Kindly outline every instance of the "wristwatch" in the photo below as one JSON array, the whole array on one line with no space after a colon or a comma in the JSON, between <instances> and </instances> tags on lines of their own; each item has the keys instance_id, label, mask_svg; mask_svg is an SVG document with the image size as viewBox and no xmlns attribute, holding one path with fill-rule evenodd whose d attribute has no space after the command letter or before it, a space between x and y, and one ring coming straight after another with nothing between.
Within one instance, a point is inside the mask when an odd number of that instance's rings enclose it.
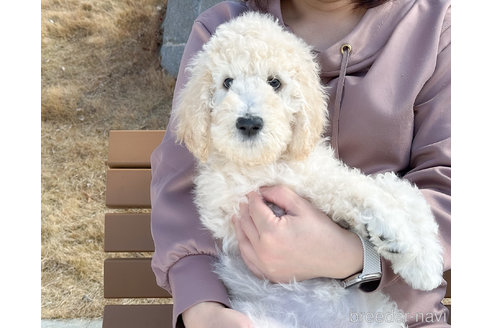
<instances>
[{"instance_id":1,"label":"wristwatch","mask_svg":"<svg viewBox=\"0 0 492 328\"><path fill-rule=\"evenodd\" d=\"M346 288L371 282L377 283L380 280L382 275L381 264L381 260L380 256L375 249L373 244L369 241L362 237L356 233L356 234L360 239L362 243L363 249L363 268L362 272L357 273L343 280L342 283L343 287Z\"/></svg>"}]
</instances>

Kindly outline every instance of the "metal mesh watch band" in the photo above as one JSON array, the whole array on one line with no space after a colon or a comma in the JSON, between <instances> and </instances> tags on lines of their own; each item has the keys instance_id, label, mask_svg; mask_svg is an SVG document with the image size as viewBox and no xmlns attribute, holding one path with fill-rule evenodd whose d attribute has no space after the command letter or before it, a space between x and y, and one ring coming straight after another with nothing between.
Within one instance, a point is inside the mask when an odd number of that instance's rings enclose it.
<instances>
[{"instance_id":1,"label":"metal mesh watch band","mask_svg":"<svg viewBox=\"0 0 492 328\"><path fill-rule=\"evenodd\" d=\"M369 241L362 237L356 233L361 241L363 248L363 268L362 272L356 274L342 281L343 287L347 288L356 285L367 282L379 280L381 277L381 261L380 256L375 249L373 244Z\"/></svg>"}]
</instances>

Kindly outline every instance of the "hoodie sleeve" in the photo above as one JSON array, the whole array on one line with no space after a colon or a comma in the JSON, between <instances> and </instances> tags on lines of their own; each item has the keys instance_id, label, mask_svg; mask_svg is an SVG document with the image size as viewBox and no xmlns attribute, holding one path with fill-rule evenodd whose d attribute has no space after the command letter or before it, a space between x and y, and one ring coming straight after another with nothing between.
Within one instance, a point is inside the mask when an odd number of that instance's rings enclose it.
<instances>
[{"instance_id":1,"label":"hoodie sleeve","mask_svg":"<svg viewBox=\"0 0 492 328\"><path fill-rule=\"evenodd\" d=\"M451 77L450 8L445 19L439 45L435 68L430 78L419 93L414 106L414 133L410 161L410 169L403 177L417 185L428 202L439 226L439 237L443 249L444 271L451 269L451 129L450 125L451 115ZM409 327L441 327L448 326L445 322L447 315L447 310L440 302L445 294L447 285L444 279L441 286L432 291L426 292L414 290L392 271L390 263L383 259L382 264L383 274L382 279L377 289L389 295L404 311L407 316L407 323ZM419 312L428 315L432 314L433 324L427 323L418 316Z\"/></svg>"},{"instance_id":2,"label":"hoodie sleeve","mask_svg":"<svg viewBox=\"0 0 492 328\"><path fill-rule=\"evenodd\" d=\"M451 268L450 257L451 172L451 59L450 26L445 24L441 39L434 73L424 86L417 99L414 108L414 136L411 153L410 164L411 169L404 177L418 186L431 206L434 215L440 227L440 233L441 243L444 249L444 269L447 270Z\"/></svg>"},{"instance_id":3,"label":"hoodie sleeve","mask_svg":"<svg viewBox=\"0 0 492 328\"><path fill-rule=\"evenodd\" d=\"M151 155L152 178L151 185L151 201L152 205L151 222L151 230L155 246L155 250L152 260L152 267L158 285L171 293L173 297L173 327L184 327L180 315L191 306L204 301L213 301L230 306L226 289L212 269L211 265L216 255L216 243L209 231L202 226L192 197L193 177L196 163L192 154L182 145L176 143L174 110L176 106L177 96L189 78L185 69L187 65L196 53L200 51L217 27L222 23L240 14L249 8L243 3L225 1L203 12L195 21L182 57L175 88L171 115L164 139Z\"/></svg>"},{"instance_id":4,"label":"hoodie sleeve","mask_svg":"<svg viewBox=\"0 0 492 328\"><path fill-rule=\"evenodd\" d=\"M211 264L216 254L215 242L210 233L200 223L197 211L193 203L192 193L195 162L193 155L183 146L176 143L174 116L172 112L163 142L153 151L151 158L152 175L151 190L152 211L151 216L151 229L155 247L155 251L152 261L152 268L156 277L157 284L168 291L173 295L173 327L179 327L183 325L179 317L181 313L191 306L204 301L214 301L229 306L228 296L225 288L216 275L212 271ZM191 58L201 49L203 44L210 38L210 32L199 21L195 22L182 58L175 89L175 96L183 87L187 80L184 69ZM175 108L175 100L172 107Z\"/></svg>"}]
</instances>

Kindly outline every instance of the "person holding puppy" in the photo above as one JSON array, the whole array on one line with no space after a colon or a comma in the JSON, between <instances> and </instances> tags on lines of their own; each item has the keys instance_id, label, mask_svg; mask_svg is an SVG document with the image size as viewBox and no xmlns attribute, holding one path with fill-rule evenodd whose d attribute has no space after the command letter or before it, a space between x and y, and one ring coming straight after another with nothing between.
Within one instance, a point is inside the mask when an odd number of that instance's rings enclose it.
<instances>
[{"instance_id":1,"label":"person holding puppy","mask_svg":"<svg viewBox=\"0 0 492 328\"><path fill-rule=\"evenodd\" d=\"M350 166L359 168L366 174L393 171L417 185L428 201L440 228L445 270L450 269L450 2L446 0L259 0L239 2L223 2L201 14L195 22L182 59L175 90L177 95L187 80L185 68L190 60L210 38L217 26L249 10L265 11L277 18L282 25L312 46L318 55L322 80L329 88L330 127L326 133L338 157ZM227 292L211 268L216 252L216 242L201 225L193 203L192 184L195 160L185 147L176 144L172 117L164 140L152 155L152 232L155 244L155 252L152 263L158 284L172 293L174 300L174 326L179 327L250 327L251 323L245 315L229 308ZM308 202L284 186L269 186L248 195L248 204L240 207L240 218L233 218L243 260L254 274L276 283L325 277L345 280L364 271L365 248L357 235L340 227ZM430 292L414 290L392 272L391 263L381 258L380 279L359 282L346 288L361 288L367 291L380 290L396 301L399 307L408 315L405 319L409 327L446 327L447 310L440 302L444 295L446 283ZM263 200L271 202L282 208L292 219L286 229L273 229L274 215ZM252 234L265 237L253 241Z\"/></svg>"}]
</instances>

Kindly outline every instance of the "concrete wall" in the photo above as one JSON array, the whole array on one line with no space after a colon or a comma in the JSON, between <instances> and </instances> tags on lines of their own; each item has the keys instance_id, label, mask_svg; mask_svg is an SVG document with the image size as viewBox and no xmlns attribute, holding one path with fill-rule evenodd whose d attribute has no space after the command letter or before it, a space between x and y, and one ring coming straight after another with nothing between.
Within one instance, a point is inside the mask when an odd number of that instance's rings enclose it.
<instances>
[{"instance_id":1,"label":"concrete wall","mask_svg":"<svg viewBox=\"0 0 492 328\"><path fill-rule=\"evenodd\" d=\"M186 42L191 31L192 26L195 19L200 13L223 0L168 0L166 15L162 26L163 30L163 44L161 48L161 65L167 72L174 76L178 74L179 65L184 49Z\"/></svg>"}]
</instances>

